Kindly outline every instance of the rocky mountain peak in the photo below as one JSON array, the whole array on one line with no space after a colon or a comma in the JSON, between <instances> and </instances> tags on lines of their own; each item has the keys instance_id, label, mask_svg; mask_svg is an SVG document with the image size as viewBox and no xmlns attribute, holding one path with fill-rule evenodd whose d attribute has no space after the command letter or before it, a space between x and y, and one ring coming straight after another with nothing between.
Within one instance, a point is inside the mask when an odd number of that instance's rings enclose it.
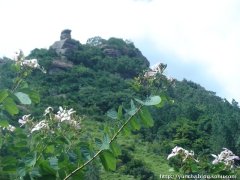
<instances>
[{"instance_id":1,"label":"rocky mountain peak","mask_svg":"<svg viewBox=\"0 0 240 180\"><path fill-rule=\"evenodd\" d=\"M71 31L72 30L66 29L62 31L60 37L60 41L56 41L51 47L50 45L50 49L52 49L59 55L63 56L67 56L67 55L75 50L77 50L80 44L79 41L77 41L71 38Z\"/></svg>"},{"instance_id":2,"label":"rocky mountain peak","mask_svg":"<svg viewBox=\"0 0 240 180\"><path fill-rule=\"evenodd\" d=\"M67 29L63 30L61 33L60 40L71 39L71 30Z\"/></svg>"},{"instance_id":3,"label":"rocky mountain peak","mask_svg":"<svg viewBox=\"0 0 240 180\"><path fill-rule=\"evenodd\" d=\"M51 71L55 71L61 69L67 69L73 67L73 63L72 62L68 60L68 57L72 55L75 51L77 51L80 45L79 41L77 41L71 38L71 30L67 29L66 29L61 32L60 39L59 41L54 42L54 44L50 46L50 49L54 50L59 56L59 58L54 60L52 63L52 66Z\"/></svg>"}]
</instances>

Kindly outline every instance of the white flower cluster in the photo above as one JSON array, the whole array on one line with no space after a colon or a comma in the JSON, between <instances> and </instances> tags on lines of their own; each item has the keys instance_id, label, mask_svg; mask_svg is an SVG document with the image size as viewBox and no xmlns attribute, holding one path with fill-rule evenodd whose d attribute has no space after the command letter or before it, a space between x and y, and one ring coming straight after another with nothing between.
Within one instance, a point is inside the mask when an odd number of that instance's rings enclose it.
<instances>
[{"instance_id":1,"label":"white flower cluster","mask_svg":"<svg viewBox=\"0 0 240 180\"><path fill-rule=\"evenodd\" d=\"M44 116L45 116L53 111L53 108L51 107L49 107L45 109L45 111Z\"/></svg>"},{"instance_id":2,"label":"white flower cluster","mask_svg":"<svg viewBox=\"0 0 240 180\"><path fill-rule=\"evenodd\" d=\"M169 159L178 155L180 155L183 160L183 162L187 160L186 159L190 158L194 160L196 162L200 162L194 158L194 153L191 149L190 151L186 150L181 147L176 146L176 147L173 148L171 154L169 154L167 158L169 161Z\"/></svg>"},{"instance_id":3,"label":"white flower cluster","mask_svg":"<svg viewBox=\"0 0 240 180\"><path fill-rule=\"evenodd\" d=\"M25 61L21 62L21 66L27 66L34 69L35 68L40 68L40 64L39 66L37 59L33 59L29 60L23 60Z\"/></svg>"},{"instance_id":4,"label":"white flower cluster","mask_svg":"<svg viewBox=\"0 0 240 180\"><path fill-rule=\"evenodd\" d=\"M231 151L226 148L223 148L223 151L221 153L217 155L211 154L215 159L212 162L212 164L217 164L221 162L222 162L227 166L231 168L235 167L234 166L234 160L240 160L239 156L237 156Z\"/></svg>"},{"instance_id":5,"label":"white flower cluster","mask_svg":"<svg viewBox=\"0 0 240 180\"><path fill-rule=\"evenodd\" d=\"M54 120L58 122L58 126L60 125L59 123L65 122L73 126L78 129L80 129L80 123L73 119L72 114L73 114L77 111L74 111L72 108L68 110L65 107L65 109L60 106L58 111L57 114L53 114L53 108L51 107L46 108L44 114L44 115L46 119L43 120L34 125L32 129L30 131L32 134L34 131L38 131L42 129L49 129L49 125L46 116L49 115L49 118ZM24 126L27 123L33 119L30 118L31 114L26 115L22 116L22 118L18 120L20 127Z\"/></svg>"},{"instance_id":6,"label":"white flower cluster","mask_svg":"<svg viewBox=\"0 0 240 180\"><path fill-rule=\"evenodd\" d=\"M74 112L72 108L68 110L64 109L63 109L60 105L59 110L55 116L55 118L61 122L66 121L71 121L71 115L76 112L75 110Z\"/></svg>"},{"instance_id":7,"label":"white flower cluster","mask_svg":"<svg viewBox=\"0 0 240 180\"><path fill-rule=\"evenodd\" d=\"M20 128L21 127L27 123L30 119L29 119L31 115L32 114L30 114L22 116L22 118L18 120L18 123L20 124Z\"/></svg>"},{"instance_id":8,"label":"white flower cluster","mask_svg":"<svg viewBox=\"0 0 240 180\"><path fill-rule=\"evenodd\" d=\"M20 125L20 127L21 127L26 124L29 120L29 117L32 115L30 114L26 115L25 115L20 119L18 121ZM16 127L9 124L8 127L2 127L0 125L0 129L1 128L4 130L6 129L12 132L15 131Z\"/></svg>"},{"instance_id":9,"label":"white flower cluster","mask_svg":"<svg viewBox=\"0 0 240 180\"><path fill-rule=\"evenodd\" d=\"M223 148L223 151L219 154L218 155L212 154L211 155L215 158L212 162L212 164L217 164L222 162L223 163L228 167L233 168L234 166L234 160L240 160L239 156L237 156L231 151L226 148ZM169 154L167 158L169 161L169 159L178 155L179 155L183 158L183 162L187 160L186 159L190 158L197 162L199 162L198 160L194 159L194 153L195 152L186 150L181 147L176 146L176 147L173 148L171 154Z\"/></svg>"},{"instance_id":10,"label":"white flower cluster","mask_svg":"<svg viewBox=\"0 0 240 180\"><path fill-rule=\"evenodd\" d=\"M33 131L38 131L43 128L48 128L48 125L46 120L43 120L38 123L32 128L31 133L35 132Z\"/></svg>"},{"instance_id":11,"label":"white flower cluster","mask_svg":"<svg viewBox=\"0 0 240 180\"><path fill-rule=\"evenodd\" d=\"M70 124L77 128L78 129L80 129L80 123L76 121L72 118L72 114L76 112L76 110L75 112L72 108L68 110L65 108L64 110L60 105L59 110L55 116L56 120L60 121L58 122L62 122L66 121L65 122Z\"/></svg>"},{"instance_id":12,"label":"white flower cluster","mask_svg":"<svg viewBox=\"0 0 240 180\"><path fill-rule=\"evenodd\" d=\"M29 60L25 59L24 55L22 51L23 50L19 50L15 52L13 58L13 60L17 63L21 65L19 66L25 67L23 66L28 67L35 69L40 69L43 73L47 73L46 72L43 67L42 67L38 64L38 60L36 59L31 59Z\"/></svg>"},{"instance_id":13,"label":"white flower cluster","mask_svg":"<svg viewBox=\"0 0 240 180\"><path fill-rule=\"evenodd\" d=\"M65 122L70 124L71 125L72 125L78 129L80 129L80 123L73 119L72 116L76 111L75 112L72 108L68 110L65 107L65 109L60 106L58 111L57 114L53 114L53 119L55 120L59 123ZM49 126L47 120L43 120L39 122L39 123L35 125L31 131L31 133L35 131L39 131L41 129L45 128L49 128ZM51 117L53 110L53 108L51 107L49 107L45 109L45 110L44 116L50 115ZM25 114L25 120L27 118L28 118ZM25 122L27 121L21 120L21 122ZM24 117L22 118L23 120L24 118Z\"/></svg>"},{"instance_id":14,"label":"white flower cluster","mask_svg":"<svg viewBox=\"0 0 240 180\"><path fill-rule=\"evenodd\" d=\"M166 67L166 64L165 64L160 63L150 68L150 70L145 73L144 76L145 77L155 77L157 73L161 73L162 74Z\"/></svg>"},{"instance_id":15,"label":"white flower cluster","mask_svg":"<svg viewBox=\"0 0 240 180\"><path fill-rule=\"evenodd\" d=\"M1 127L0 125L0 128L4 129L3 130L7 129L7 130L12 132L15 131L16 127L13 126L9 124L7 127Z\"/></svg>"}]
</instances>

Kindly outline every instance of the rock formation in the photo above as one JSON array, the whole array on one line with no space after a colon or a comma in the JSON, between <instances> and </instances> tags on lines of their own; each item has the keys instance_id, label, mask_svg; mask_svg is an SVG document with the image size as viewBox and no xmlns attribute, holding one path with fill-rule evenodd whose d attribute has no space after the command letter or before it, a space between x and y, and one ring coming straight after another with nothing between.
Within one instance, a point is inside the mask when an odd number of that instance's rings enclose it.
<instances>
[{"instance_id":1,"label":"rock formation","mask_svg":"<svg viewBox=\"0 0 240 180\"><path fill-rule=\"evenodd\" d=\"M50 49L53 49L58 55L63 56L67 56L75 50L78 50L80 44L79 41L77 41L71 38L71 30L67 29L66 29L61 32L60 41L56 41L51 47L50 45Z\"/></svg>"},{"instance_id":2,"label":"rock formation","mask_svg":"<svg viewBox=\"0 0 240 180\"><path fill-rule=\"evenodd\" d=\"M59 59L57 59L53 60L52 65L50 72L51 73L70 68L74 67L72 62L68 60L68 57L72 55L74 52L78 50L80 45L79 41L77 41L71 38L71 30L67 29L66 29L62 31L60 36L60 40L55 42L51 47L50 45L50 49L55 51L59 56Z\"/></svg>"}]
</instances>

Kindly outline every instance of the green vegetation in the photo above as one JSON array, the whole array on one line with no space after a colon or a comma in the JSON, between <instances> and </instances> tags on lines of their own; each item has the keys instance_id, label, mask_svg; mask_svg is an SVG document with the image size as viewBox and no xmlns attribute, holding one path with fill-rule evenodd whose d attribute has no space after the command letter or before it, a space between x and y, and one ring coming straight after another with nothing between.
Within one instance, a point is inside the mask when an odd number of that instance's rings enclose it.
<instances>
[{"instance_id":1,"label":"green vegetation","mask_svg":"<svg viewBox=\"0 0 240 180\"><path fill-rule=\"evenodd\" d=\"M78 49L68 54L65 58L74 65L70 68L56 66L55 61L60 61L61 57L52 50L42 49L34 49L27 58L36 58L47 71L47 75L37 70L22 76L27 77L20 87L23 94L19 93L14 97L9 98L8 103L3 104L4 108L8 113L1 111L1 120L8 120L11 125L18 125L17 121L22 115L31 113L37 119L41 117L46 107L50 106L57 110L59 106L75 109L83 119L81 123L81 131L79 135L74 129L65 140L60 138L61 132L57 131L56 136L49 140L46 152L43 144L39 145L41 151L52 155L51 160L41 159L43 167L48 162L55 165L55 170L47 166L46 172L54 171L58 168L62 168L70 162L81 164L88 158L83 156L86 149L81 149L81 154L75 149L69 151L76 141L77 134L81 140L88 140L95 143L108 144L110 136L114 134L108 127L112 127L115 133L124 123L125 117L120 117L130 109L134 109L133 101L129 103L132 98L143 99L152 95L159 95L161 99L160 108L149 108L150 112L144 108L138 113L136 119L131 119L131 125L126 125L117 140L121 150L115 147L111 147L111 152L106 148L100 159L105 169L111 171L105 172L98 162L91 162L84 169L85 174L78 175L86 179L120 179L124 180L131 179L158 179L160 174L178 174L177 168L178 161L168 161L167 156L176 145L184 148L194 150L200 159L213 160L210 154L217 154L224 147L231 149L235 154L240 155L240 110L235 99L230 104L227 100L216 96L214 92L208 91L196 83L186 80L173 82L161 73L148 82L144 76L144 71L149 70L149 62L132 43L121 39L113 38L106 40L99 37L95 37L88 40L86 44L80 44ZM19 75L19 67L13 66L11 61L6 59L4 63L0 63L0 89L13 89L13 78ZM27 157L31 168L37 157L31 150L31 154L24 153L23 144L30 142L14 142L6 148L13 148L14 144L18 143L22 155ZM85 144L91 157L98 147ZM55 146L62 141L66 144L64 148L55 152ZM56 161L57 156L53 155L53 151L61 156L61 160L57 168ZM0 97L8 96L11 91L0 91ZM70 172L77 168L75 164L69 167L64 172ZM61 152L67 151L67 156L62 157ZM34 175L38 177L38 171L33 168ZM36 138L45 137L44 133L34 137ZM152 98L146 105L158 100ZM8 135L9 141L13 140L14 136ZM24 133L18 130L19 135L25 137ZM143 103L139 99L134 104ZM141 119L141 129L137 122ZM103 136L103 132L107 133L109 137ZM13 149L8 154L10 158L10 153L15 153ZM113 153L118 159L112 158ZM71 140L70 146L66 141ZM2 122L1 126L8 126ZM32 101L30 106L27 100ZM16 162L16 159L7 159ZM167 67L163 65L162 70ZM17 108L7 108L13 106Z\"/></svg>"}]
</instances>

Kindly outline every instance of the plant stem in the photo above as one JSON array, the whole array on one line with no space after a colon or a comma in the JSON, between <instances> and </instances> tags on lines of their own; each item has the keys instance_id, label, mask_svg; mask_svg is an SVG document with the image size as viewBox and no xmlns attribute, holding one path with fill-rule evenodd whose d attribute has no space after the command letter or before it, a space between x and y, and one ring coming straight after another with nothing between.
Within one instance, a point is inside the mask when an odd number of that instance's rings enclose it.
<instances>
[{"instance_id":1,"label":"plant stem","mask_svg":"<svg viewBox=\"0 0 240 180\"><path fill-rule=\"evenodd\" d=\"M100 150L90 159L84 163L84 164L77 168L65 177L64 180L67 180L68 179L80 170L90 163L97 157L98 157L98 156L103 150L104 149Z\"/></svg>"},{"instance_id":2,"label":"plant stem","mask_svg":"<svg viewBox=\"0 0 240 180\"><path fill-rule=\"evenodd\" d=\"M80 170L82 169L90 163L99 156L99 154L105 149L102 149L98 151L92 158L87 161L82 165L77 168L65 177L64 180L67 180L68 179L75 174ZM127 120L118 130L113 136L110 141L109 144L110 144L114 141L124 128L130 121L132 118L133 117L140 111L143 106L144 105L140 105L139 107L134 114L130 116Z\"/></svg>"},{"instance_id":3,"label":"plant stem","mask_svg":"<svg viewBox=\"0 0 240 180\"><path fill-rule=\"evenodd\" d=\"M128 118L127 120L118 130L113 136L110 141L109 144L111 144L116 138L127 124L129 123L133 116L134 116L140 111L143 106L144 105L140 105L135 113Z\"/></svg>"}]
</instances>

